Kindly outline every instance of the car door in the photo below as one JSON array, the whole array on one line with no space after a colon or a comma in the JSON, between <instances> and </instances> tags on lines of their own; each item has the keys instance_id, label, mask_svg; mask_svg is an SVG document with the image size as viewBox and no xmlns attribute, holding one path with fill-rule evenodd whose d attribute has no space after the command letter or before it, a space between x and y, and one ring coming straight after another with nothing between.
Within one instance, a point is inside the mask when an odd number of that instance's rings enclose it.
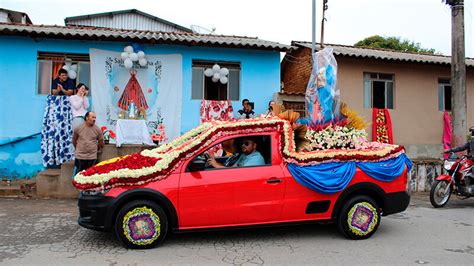
<instances>
[{"instance_id":1,"label":"car door","mask_svg":"<svg viewBox=\"0 0 474 266\"><path fill-rule=\"evenodd\" d=\"M278 161L274 162L273 157L267 165L246 167L231 167L192 172L186 172L184 167L180 177L179 196L179 213L180 229L223 226L227 226L275 221L279 219L283 203L284 191L283 172ZM272 141L272 150L276 150L273 146L273 140L277 136L268 136Z\"/></svg>"}]
</instances>

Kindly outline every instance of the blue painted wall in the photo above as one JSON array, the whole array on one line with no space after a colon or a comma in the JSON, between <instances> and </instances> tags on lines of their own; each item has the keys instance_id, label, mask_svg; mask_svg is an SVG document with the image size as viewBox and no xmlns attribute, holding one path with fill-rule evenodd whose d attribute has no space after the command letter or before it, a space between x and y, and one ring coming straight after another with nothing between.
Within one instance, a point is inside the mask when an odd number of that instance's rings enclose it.
<instances>
[{"instance_id":1,"label":"blue painted wall","mask_svg":"<svg viewBox=\"0 0 474 266\"><path fill-rule=\"evenodd\" d=\"M41 131L43 111L45 106L46 96L37 94L37 55L38 51L88 54L90 48L109 50L120 52L127 43L123 42L105 42L77 41L46 39L34 39L26 37L0 36L0 51L4 51L0 57L0 103L2 107L0 114L0 143L6 143L10 139L32 135ZM183 82L181 131L184 133L199 124L199 114L200 100L191 100L192 68L192 60L198 59L203 60L235 61L241 63L240 99L247 98L255 102L255 110L257 114L264 113L268 102L272 97L274 93L279 91L280 81L280 53L271 51L201 47L192 47L177 45L153 45L141 44L146 54L181 54L183 59ZM39 142L30 139L22 144L1 146L1 151L16 157L20 156L22 152L18 153L20 145L26 145L29 153L40 150ZM10 171L3 171L0 175L9 176L14 176L18 174L18 169L25 168L25 165L9 165ZM0 166L12 163L16 160L5 162L6 154L0 157ZM235 113L241 106L240 101L233 101ZM31 164L30 169L38 169L38 165ZM29 163L38 162L32 159Z\"/></svg>"}]
</instances>

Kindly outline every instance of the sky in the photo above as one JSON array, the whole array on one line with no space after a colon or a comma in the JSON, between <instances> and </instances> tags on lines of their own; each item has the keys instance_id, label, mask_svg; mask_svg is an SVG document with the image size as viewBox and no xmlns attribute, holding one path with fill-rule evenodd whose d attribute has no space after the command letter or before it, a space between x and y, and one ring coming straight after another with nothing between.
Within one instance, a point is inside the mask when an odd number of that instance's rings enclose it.
<instances>
[{"instance_id":1,"label":"sky","mask_svg":"<svg viewBox=\"0 0 474 266\"><path fill-rule=\"evenodd\" d=\"M28 13L34 24L63 25L65 17L129 9L136 9L186 27L197 25L210 29L215 27L218 34L256 37L289 45L292 40L305 41L312 41L312 0L249 0L227 1L203 0L113 0L82 0L78 1L52 0L0 0L0 7ZM324 43L351 45L371 35L393 36L419 43L424 48L432 48L445 55L451 55L451 9L441 0L329 0L326 15ZM465 0L465 31L466 57L474 57L474 0ZM323 0L317 0L317 41L320 41L320 32L322 5Z\"/></svg>"}]
</instances>

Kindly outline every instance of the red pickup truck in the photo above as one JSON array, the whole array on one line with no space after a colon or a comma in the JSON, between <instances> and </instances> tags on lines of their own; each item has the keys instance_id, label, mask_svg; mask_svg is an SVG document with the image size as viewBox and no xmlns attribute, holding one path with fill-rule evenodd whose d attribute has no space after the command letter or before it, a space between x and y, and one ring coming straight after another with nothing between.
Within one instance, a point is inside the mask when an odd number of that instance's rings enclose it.
<instances>
[{"instance_id":1,"label":"red pickup truck","mask_svg":"<svg viewBox=\"0 0 474 266\"><path fill-rule=\"evenodd\" d=\"M356 162L383 162L404 155L403 147L391 145L375 150L335 150L308 152L304 153L295 151L291 126L287 121L279 119L255 119L242 121L206 123L159 148L103 162L76 175L73 184L82 191L78 204L80 212L79 225L90 229L115 232L116 236L129 248L151 248L162 242L169 231L182 232L193 230L254 226L315 221L334 221L342 234L351 239L366 239L376 232L382 216L404 211L409 203L407 168L404 163L401 171L389 181L377 180L354 163L354 171L344 186L336 192L319 192L304 185L304 181L295 178L289 168L319 167L327 162L336 163L343 166ZM233 160L238 152L251 142L245 142L250 138L258 155L257 160L249 160L249 164L241 163L236 166ZM222 168L212 168L204 154L217 153L215 159ZM237 149L231 154L223 149L232 142ZM318 176L312 176L314 182L318 182Z\"/></svg>"}]
</instances>

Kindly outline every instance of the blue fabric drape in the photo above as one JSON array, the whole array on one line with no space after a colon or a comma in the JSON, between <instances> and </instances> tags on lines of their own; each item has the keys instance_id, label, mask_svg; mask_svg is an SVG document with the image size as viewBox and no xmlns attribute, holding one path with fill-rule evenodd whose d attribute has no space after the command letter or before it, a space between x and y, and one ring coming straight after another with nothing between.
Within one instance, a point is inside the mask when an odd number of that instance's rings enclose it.
<instances>
[{"instance_id":1,"label":"blue fabric drape","mask_svg":"<svg viewBox=\"0 0 474 266\"><path fill-rule=\"evenodd\" d=\"M361 162L357 163L357 167L358 167L368 175L373 178L380 181L389 182L393 180L402 174L406 165L409 172L413 164L411 162L405 154L401 154L401 155L395 158L383 161L377 162Z\"/></svg>"},{"instance_id":2,"label":"blue fabric drape","mask_svg":"<svg viewBox=\"0 0 474 266\"><path fill-rule=\"evenodd\" d=\"M335 193L343 190L350 182L356 171L356 164L353 162L346 162L342 163L327 163L311 166L306 166L302 167L295 164L289 164L288 168L294 178L301 184L315 191L326 194Z\"/></svg>"},{"instance_id":3,"label":"blue fabric drape","mask_svg":"<svg viewBox=\"0 0 474 266\"><path fill-rule=\"evenodd\" d=\"M395 158L378 162L350 162L326 163L310 166L299 166L295 164L288 164L288 168L293 177L302 185L320 193L329 194L339 192L345 189L352 179L356 171L356 167L357 167L373 178L380 181L389 182L401 175L406 165L409 172L412 167L412 161L404 154L402 154Z\"/></svg>"}]
</instances>

